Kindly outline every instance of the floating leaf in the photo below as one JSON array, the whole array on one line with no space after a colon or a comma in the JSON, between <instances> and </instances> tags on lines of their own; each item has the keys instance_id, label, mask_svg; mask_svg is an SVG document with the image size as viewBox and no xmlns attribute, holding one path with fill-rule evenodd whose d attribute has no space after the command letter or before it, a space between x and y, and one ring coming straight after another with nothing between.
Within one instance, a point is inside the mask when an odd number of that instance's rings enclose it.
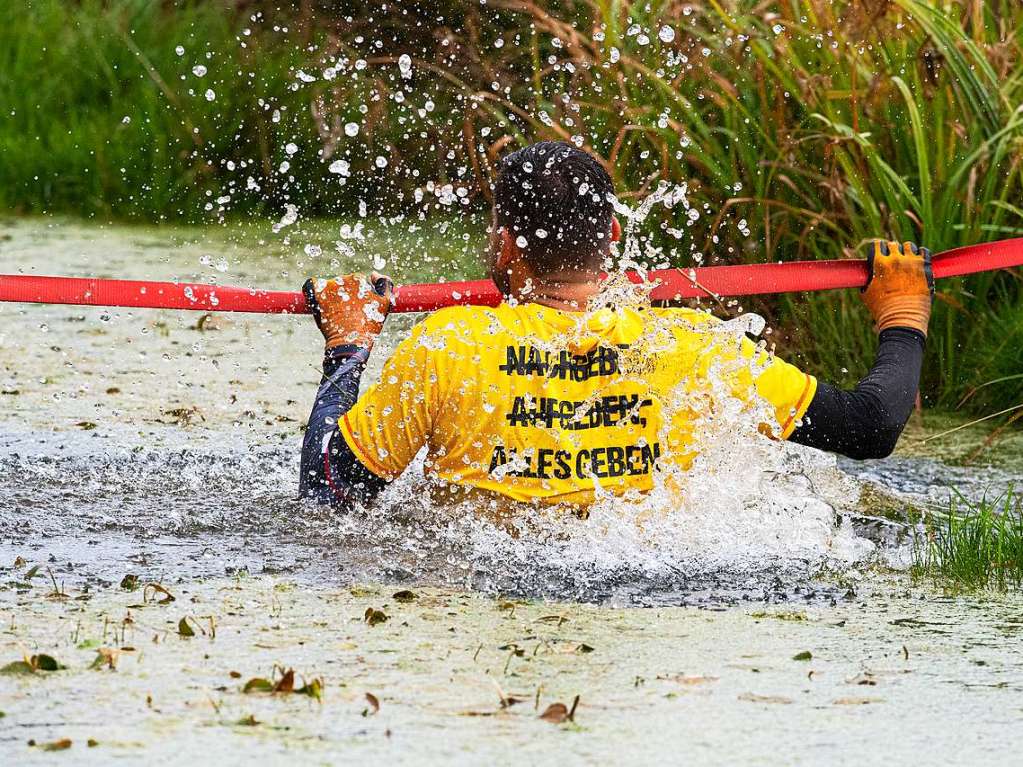
<instances>
[{"instance_id":1,"label":"floating leaf","mask_svg":"<svg viewBox=\"0 0 1023 767\"><path fill-rule=\"evenodd\" d=\"M568 720L568 707L562 703L553 703L547 707L539 717L541 719L556 724L560 724Z\"/></svg>"},{"instance_id":2,"label":"floating leaf","mask_svg":"<svg viewBox=\"0 0 1023 767\"><path fill-rule=\"evenodd\" d=\"M390 618L383 611L370 607L365 611L364 618L365 622L372 626L374 626L385 622Z\"/></svg>"},{"instance_id":3,"label":"floating leaf","mask_svg":"<svg viewBox=\"0 0 1023 767\"><path fill-rule=\"evenodd\" d=\"M264 692L271 693L274 689L274 685L268 680L264 678L252 678L245 684L242 691L243 693Z\"/></svg>"},{"instance_id":4,"label":"floating leaf","mask_svg":"<svg viewBox=\"0 0 1023 767\"><path fill-rule=\"evenodd\" d=\"M119 651L111 648L102 647L97 649L97 655L90 666L90 668L96 670L100 669L104 666L112 670L116 668L116 662Z\"/></svg>"},{"instance_id":5,"label":"floating leaf","mask_svg":"<svg viewBox=\"0 0 1023 767\"><path fill-rule=\"evenodd\" d=\"M89 421L81 421L75 424L80 429L88 431L93 430L97 428L97 424L93 422Z\"/></svg>"},{"instance_id":6,"label":"floating leaf","mask_svg":"<svg viewBox=\"0 0 1023 767\"><path fill-rule=\"evenodd\" d=\"M802 651L793 656L793 661L808 661L812 660L812 653L809 651Z\"/></svg>"},{"instance_id":7,"label":"floating leaf","mask_svg":"<svg viewBox=\"0 0 1023 767\"><path fill-rule=\"evenodd\" d=\"M236 724L242 726L257 726L261 723L254 717L255 716L251 714L237 720Z\"/></svg>"},{"instance_id":8,"label":"floating leaf","mask_svg":"<svg viewBox=\"0 0 1023 767\"><path fill-rule=\"evenodd\" d=\"M16 569L20 568L26 565L27 561L21 556L17 556L14 562L13 567Z\"/></svg>"},{"instance_id":9,"label":"floating leaf","mask_svg":"<svg viewBox=\"0 0 1023 767\"><path fill-rule=\"evenodd\" d=\"M318 701L322 700L323 681L319 678L315 678L294 691L297 694L306 695Z\"/></svg>"},{"instance_id":10,"label":"floating leaf","mask_svg":"<svg viewBox=\"0 0 1023 767\"><path fill-rule=\"evenodd\" d=\"M747 692L739 695L737 699L745 701L757 703L778 704L786 705L793 703L792 699L781 696L769 696L759 695Z\"/></svg>"},{"instance_id":11,"label":"floating leaf","mask_svg":"<svg viewBox=\"0 0 1023 767\"><path fill-rule=\"evenodd\" d=\"M697 676L676 675L667 677L657 677L660 679L670 680L682 685L689 686L693 686L711 683L718 681L719 677L709 676Z\"/></svg>"},{"instance_id":12,"label":"floating leaf","mask_svg":"<svg viewBox=\"0 0 1023 767\"><path fill-rule=\"evenodd\" d=\"M413 601L418 597L412 590L402 590L393 594L392 598L399 603L408 603Z\"/></svg>"},{"instance_id":13,"label":"floating leaf","mask_svg":"<svg viewBox=\"0 0 1023 767\"><path fill-rule=\"evenodd\" d=\"M87 745L89 748L93 748L99 745L99 742L95 739L90 737L87 741Z\"/></svg>"},{"instance_id":14,"label":"floating leaf","mask_svg":"<svg viewBox=\"0 0 1023 767\"><path fill-rule=\"evenodd\" d=\"M63 739L57 740L50 742L38 744L38 748L44 751L60 751L69 749L72 745L72 740L65 738Z\"/></svg>"},{"instance_id":15,"label":"floating leaf","mask_svg":"<svg viewBox=\"0 0 1023 767\"><path fill-rule=\"evenodd\" d=\"M856 697L838 698L831 703L834 705L865 705L883 702L883 699L878 698Z\"/></svg>"},{"instance_id":16,"label":"floating leaf","mask_svg":"<svg viewBox=\"0 0 1023 767\"><path fill-rule=\"evenodd\" d=\"M877 686L877 681L874 675L869 672L863 672L852 678L847 680L847 683L865 686Z\"/></svg>"},{"instance_id":17,"label":"floating leaf","mask_svg":"<svg viewBox=\"0 0 1023 767\"><path fill-rule=\"evenodd\" d=\"M785 621L800 622L806 622L808 619L805 613L796 611L783 611L773 612L759 611L751 614L751 617L757 619L763 619L767 618Z\"/></svg>"},{"instance_id":18,"label":"floating leaf","mask_svg":"<svg viewBox=\"0 0 1023 767\"><path fill-rule=\"evenodd\" d=\"M242 693L267 693L284 695L293 694L306 695L319 701L322 697L323 683L322 679L317 678L305 683L301 687L295 688L295 673L293 669L281 670L282 676L275 682L262 678L252 678L243 686Z\"/></svg>"},{"instance_id":19,"label":"floating leaf","mask_svg":"<svg viewBox=\"0 0 1023 767\"><path fill-rule=\"evenodd\" d=\"M187 617L182 617L178 624L178 633L182 638L195 637L195 632L189 624Z\"/></svg>"},{"instance_id":20,"label":"floating leaf","mask_svg":"<svg viewBox=\"0 0 1023 767\"><path fill-rule=\"evenodd\" d=\"M367 716L375 715L380 710L380 704L378 698L373 694L366 691L365 696L366 700L369 705L369 708L363 710L362 715Z\"/></svg>"},{"instance_id":21,"label":"floating leaf","mask_svg":"<svg viewBox=\"0 0 1023 767\"><path fill-rule=\"evenodd\" d=\"M5 674L32 674L35 670L29 662L23 660L9 663L0 668L0 673Z\"/></svg>"},{"instance_id":22,"label":"floating leaf","mask_svg":"<svg viewBox=\"0 0 1023 767\"><path fill-rule=\"evenodd\" d=\"M29 581L37 575L41 566L35 565L26 572L23 577L25 581Z\"/></svg>"},{"instance_id":23,"label":"floating leaf","mask_svg":"<svg viewBox=\"0 0 1023 767\"><path fill-rule=\"evenodd\" d=\"M294 669L288 669L274 685L272 692L276 694L281 693L286 694L294 691Z\"/></svg>"},{"instance_id":24,"label":"floating leaf","mask_svg":"<svg viewBox=\"0 0 1023 767\"><path fill-rule=\"evenodd\" d=\"M120 583L120 588L129 591L136 591L139 585L139 576L135 574L126 574Z\"/></svg>"},{"instance_id":25,"label":"floating leaf","mask_svg":"<svg viewBox=\"0 0 1023 767\"><path fill-rule=\"evenodd\" d=\"M33 656L30 660L31 665L37 670L51 672L67 668L50 655L41 654Z\"/></svg>"},{"instance_id":26,"label":"floating leaf","mask_svg":"<svg viewBox=\"0 0 1023 767\"><path fill-rule=\"evenodd\" d=\"M151 598L155 599L159 594L161 598L156 600L158 604L168 604L176 599L163 585L154 582L146 585L143 591L143 601L148 602Z\"/></svg>"},{"instance_id":27,"label":"floating leaf","mask_svg":"<svg viewBox=\"0 0 1023 767\"><path fill-rule=\"evenodd\" d=\"M538 718L556 724L564 723L565 721L574 722L574 716L580 699L580 695L576 695L570 709L561 703L550 704Z\"/></svg>"}]
</instances>

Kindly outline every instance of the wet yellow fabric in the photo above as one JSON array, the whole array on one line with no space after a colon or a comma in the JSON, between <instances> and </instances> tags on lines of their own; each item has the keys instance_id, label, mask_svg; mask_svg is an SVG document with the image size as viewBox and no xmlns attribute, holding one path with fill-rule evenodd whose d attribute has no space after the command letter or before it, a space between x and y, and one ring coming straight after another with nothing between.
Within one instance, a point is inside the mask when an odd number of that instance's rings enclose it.
<instances>
[{"instance_id":1,"label":"wet yellow fabric","mask_svg":"<svg viewBox=\"0 0 1023 767\"><path fill-rule=\"evenodd\" d=\"M768 413L761 430L776 437L787 438L805 412L816 388L816 381L793 366L762 351L741 334L720 331L720 322L706 313L687 309L603 310L586 314L560 311L535 304L495 307L455 307L436 312L417 325L386 363L380 381L368 389L340 422L341 432L352 451L374 474L391 479L400 474L424 445L428 447L426 472L446 482L496 492L514 500L590 503L597 488L614 493L652 488L655 467L669 461L684 468L692 461L701 421L723 414L725 399Z\"/></svg>"}]
</instances>

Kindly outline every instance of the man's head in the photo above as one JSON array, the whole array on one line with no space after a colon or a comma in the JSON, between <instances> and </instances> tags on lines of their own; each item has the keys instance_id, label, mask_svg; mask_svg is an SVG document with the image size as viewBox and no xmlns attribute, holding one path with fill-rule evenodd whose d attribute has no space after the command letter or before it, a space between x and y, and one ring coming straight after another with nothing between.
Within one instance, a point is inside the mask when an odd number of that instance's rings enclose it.
<instances>
[{"instance_id":1,"label":"man's head","mask_svg":"<svg viewBox=\"0 0 1023 767\"><path fill-rule=\"evenodd\" d=\"M491 270L494 281L503 292L509 292L508 270L523 266L537 278L548 276L590 278L598 272L613 240L618 238L620 231L610 200L614 190L609 175L595 158L569 144L561 142L540 142L509 154L502 161L494 192L494 232Z\"/></svg>"}]
</instances>

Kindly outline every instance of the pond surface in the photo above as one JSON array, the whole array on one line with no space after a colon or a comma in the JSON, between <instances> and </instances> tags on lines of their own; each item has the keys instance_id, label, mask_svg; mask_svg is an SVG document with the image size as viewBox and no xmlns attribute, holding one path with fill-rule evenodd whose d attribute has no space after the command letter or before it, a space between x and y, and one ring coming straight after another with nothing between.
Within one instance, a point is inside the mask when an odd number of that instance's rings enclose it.
<instances>
[{"instance_id":1,"label":"pond surface","mask_svg":"<svg viewBox=\"0 0 1023 767\"><path fill-rule=\"evenodd\" d=\"M790 445L724 445L722 460L693 479L700 498L652 516L623 506L597 509L589 521L531 517L518 526L496 525L467 508L438 506L414 470L390 489L380 508L343 517L295 500L300 431L318 380L320 337L309 318L194 313L0 304L0 665L38 652L53 655L69 669L0 679L0 752L8 763L60 758L26 744L71 739L76 761L254 759L332 761L348 756L401 762L590 763L615 752L628 761L775 763L1016 760L1012 729L1023 704L1019 633L1023 602L1018 596L948 597L903 573L913 553L905 511L945 503L951 484L972 497L999 493L1023 478L1015 442L978 469L940 462L983 431L967 430L950 442L922 443L940 424L914 424L896 458L857 465ZM202 230L103 227L61 221L15 220L1 226L0 272L216 280L222 283L296 288L307 271L346 267L307 257L305 244L330 245L329 228L293 234L292 241ZM246 679L273 676L275 664L324 681L321 703L302 695L242 694ZM467 252L458 248L396 278L455 275ZM574 723L552 724L537 717L553 702L570 703L578 695ZM392 318L368 377L413 318ZM88 669L101 646L115 651L116 671ZM145 583L160 583L177 598L164 604ZM377 239L362 246L377 255L395 244ZM389 620L370 626L366 609L382 610ZM118 585L130 573L140 580L135 592ZM394 599L399 589L416 592L411 603ZM197 636L178 635L183 617Z\"/></svg>"}]
</instances>

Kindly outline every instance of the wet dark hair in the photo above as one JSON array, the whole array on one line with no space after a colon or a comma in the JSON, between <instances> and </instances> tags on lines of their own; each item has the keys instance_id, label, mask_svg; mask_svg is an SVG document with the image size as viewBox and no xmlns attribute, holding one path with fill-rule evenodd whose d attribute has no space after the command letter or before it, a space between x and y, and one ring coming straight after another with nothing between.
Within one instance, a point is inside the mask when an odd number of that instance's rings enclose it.
<instances>
[{"instance_id":1,"label":"wet dark hair","mask_svg":"<svg viewBox=\"0 0 1023 767\"><path fill-rule=\"evenodd\" d=\"M523 252L526 260L539 275L559 270L581 270L597 269L609 249L612 206L609 198L613 193L613 185L607 172L593 156L567 143L545 141L520 149L503 158L494 191L494 206L497 225L508 230Z\"/></svg>"}]
</instances>

